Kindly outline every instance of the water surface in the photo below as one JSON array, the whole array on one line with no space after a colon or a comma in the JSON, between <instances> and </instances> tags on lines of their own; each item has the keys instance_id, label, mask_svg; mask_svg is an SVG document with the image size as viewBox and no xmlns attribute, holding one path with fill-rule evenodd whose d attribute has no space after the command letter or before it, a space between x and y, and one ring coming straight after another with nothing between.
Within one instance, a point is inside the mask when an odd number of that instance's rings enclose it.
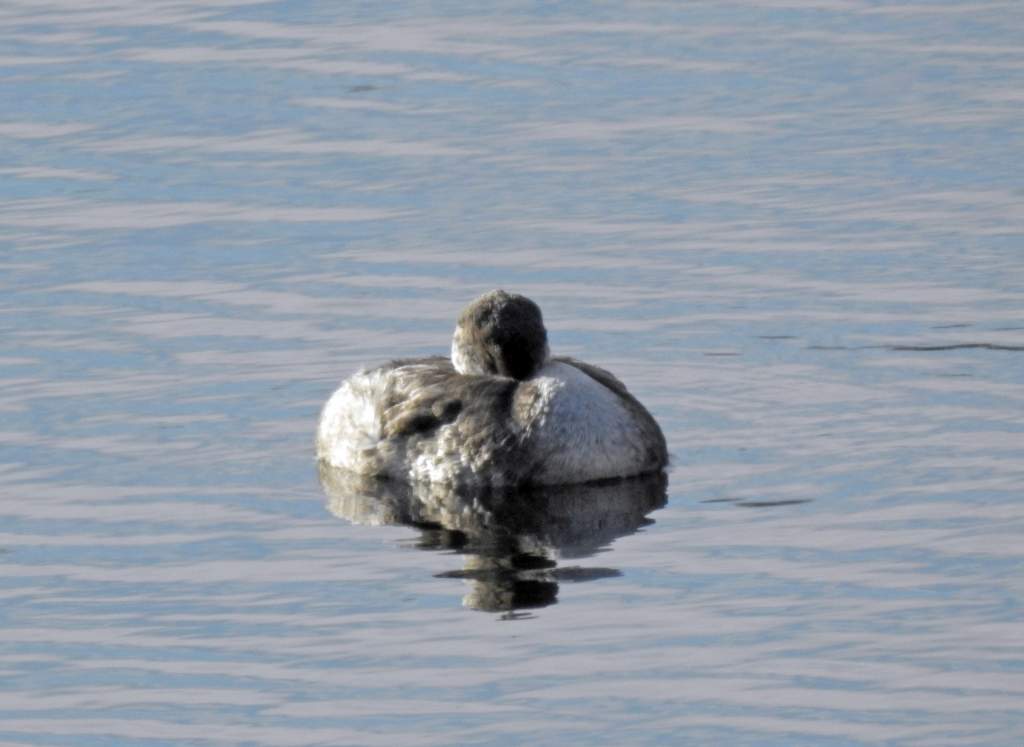
<instances>
[{"instance_id":1,"label":"water surface","mask_svg":"<svg viewBox=\"0 0 1024 747\"><path fill-rule=\"evenodd\" d=\"M568 6L516 3L485 11L457 4L14 0L0 13L0 391L0 745L863 744L1019 745L1024 737L1024 506L1024 195L1019 156L1024 150L1024 13L1017 2L706 2ZM444 353L457 310L479 292L500 286L532 296L544 310L553 350L611 368L660 420L674 459L667 485L484 506L503 520L489 524L455 497L336 489L312 461L316 411L344 375L389 357Z\"/></svg>"}]
</instances>

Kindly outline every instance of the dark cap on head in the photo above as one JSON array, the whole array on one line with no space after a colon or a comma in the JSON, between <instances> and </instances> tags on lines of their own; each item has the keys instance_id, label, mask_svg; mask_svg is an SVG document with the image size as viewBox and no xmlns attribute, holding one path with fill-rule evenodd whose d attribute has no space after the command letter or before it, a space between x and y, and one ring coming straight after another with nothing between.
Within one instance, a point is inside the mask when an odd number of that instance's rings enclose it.
<instances>
[{"instance_id":1,"label":"dark cap on head","mask_svg":"<svg viewBox=\"0 0 1024 747\"><path fill-rule=\"evenodd\" d=\"M495 290L478 297L465 308L459 316L452 345L452 358L454 366L460 373L500 375L522 380L531 376L545 363L548 354L547 337L540 309L534 302L524 296Z\"/></svg>"}]
</instances>

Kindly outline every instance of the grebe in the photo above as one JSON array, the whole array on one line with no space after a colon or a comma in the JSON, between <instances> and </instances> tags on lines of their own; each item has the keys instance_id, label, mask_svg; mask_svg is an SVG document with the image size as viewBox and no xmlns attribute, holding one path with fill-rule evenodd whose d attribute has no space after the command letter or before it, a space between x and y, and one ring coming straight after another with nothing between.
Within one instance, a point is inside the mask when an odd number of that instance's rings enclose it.
<instances>
[{"instance_id":1,"label":"grebe","mask_svg":"<svg viewBox=\"0 0 1024 747\"><path fill-rule=\"evenodd\" d=\"M360 475L471 487L492 487L571 484L660 472L668 462L665 439L656 421L616 377L604 369L566 357L550 357L540 307L524 296L494 290L475 299L460 313L453 338L450 357L397 360L358 372L342 383L321 411L316 440L317 456L328 464Z\"/></svg>"}]
</instances>

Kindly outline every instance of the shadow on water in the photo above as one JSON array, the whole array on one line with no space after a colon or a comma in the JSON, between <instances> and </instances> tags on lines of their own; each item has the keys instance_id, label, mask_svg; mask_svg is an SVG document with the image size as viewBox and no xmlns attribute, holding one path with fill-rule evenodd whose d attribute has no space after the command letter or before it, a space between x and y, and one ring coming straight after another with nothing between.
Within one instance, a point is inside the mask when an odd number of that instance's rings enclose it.
<instances>
[{"instance_id":1,"label":"shadow on water","mask_svg":"<svg viewBox=\"0 0 1024 747\"><path fill-rule=\"evenodd\" d=\"M471 586L462 603L480 611L505 613L502 618L511 619L522 616L516 610L544 607L556 603L560 583L588 581L620 575L617 569L558 565L560 560L592 556L616 540L654 522L646 516L666 503L667 476L659 475L583 485L549 487L545 489L466 491L438 485L409 485L355 475L320 464L320 478L331 513L359 525L407 525L420 531L417 548L450 551L464 556L463 569L442 573L437 577L462 579Z\"/></svg>"}]
</instances>

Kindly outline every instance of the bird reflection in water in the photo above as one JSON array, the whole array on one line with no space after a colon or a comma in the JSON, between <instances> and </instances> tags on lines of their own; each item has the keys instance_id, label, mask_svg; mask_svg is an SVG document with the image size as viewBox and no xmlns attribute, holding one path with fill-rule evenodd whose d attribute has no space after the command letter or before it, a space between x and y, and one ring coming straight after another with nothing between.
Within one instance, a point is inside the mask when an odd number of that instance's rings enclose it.
<instances>
[{"instance_id":1,"label":"bird reflection in water","mask_svg":"<svg viewBox=\"0 0 1024 747\"><path fill-rule=\"evenodd\" d=\"M664 473L605 482L518 490L457 491L448 486L432 484L411 485L357 475L320 463L320 477L331 513L359 525L406 525L420 530L418 547L428 550L444 550L464 555L463 569L444 573L438 577L464 579L471 587L463 599L463 605L486 612L501 612L506 620L524 616L519 610L544 607L556 602L560 583L588 581L620 575L616 569L559 565L559 561L589 557L618 539L654 522L646 515L665 505L667 479Z\"/></svg>"}]
</instances>

